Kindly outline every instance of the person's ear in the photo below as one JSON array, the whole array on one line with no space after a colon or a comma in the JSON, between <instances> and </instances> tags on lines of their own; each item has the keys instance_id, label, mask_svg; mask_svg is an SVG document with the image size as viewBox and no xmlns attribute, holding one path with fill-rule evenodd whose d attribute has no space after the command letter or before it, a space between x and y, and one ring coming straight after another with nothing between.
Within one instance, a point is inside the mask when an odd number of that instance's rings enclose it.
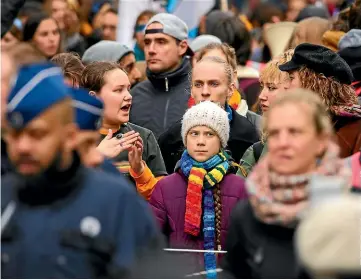
<instances>
[{"instance_id":1,"label":"person's ear","mask_svg":"<svg viewBox=\"0 0 361 280\"><path fill-rule=\"evenodd\" d=\"M76 123L70 123L65 126L65 132L64 130L65 139L64 143L66 151L70 152L76 149L77 147L77 140L79 129Z\"/></svg>"},{"instance_id":2,"label":"person's ear","mask_svg":"<svg viewBox=\"0 0 361 280\"><path fill-rule=\"evenodd\" d=\"M318 157L322 157L325 152L326 151L328 146L330 142L330 138L328 134L324 133L323 133L319 135L318 136L318 141L316 143L316 152L318 156Z\"/></svg>"},{"instance_id":3,"label":"person's ear","mask_svg":"<svg viewBox=\"0 0 361 280\"><path fill-rule=\"evenodd\" d=\"M183 40L179 43L178 48L178 52L179 56L183 56L186 52L188 48L188 44L186 40Z\"/></svg>"},{"instance_id":4,"label":"person's ear","mask_svg":"<svg viewBox=\"0 0 361 280\"><path fill-rule=\"evenodd\" d=\"M227 93L227 101L230 99L234 92L236 88L234 83L233 82L229 85Z\"/></svg>"},{"instance_id":5,"label":"person's ear","mask_svg":"<svg viewBox=\"0 0 361 280\"><path fill-rule=\"evenodd\" d=\"M94 96L96 96L96 92L94 91L89 91L89 95Z\"/></svg>"}]
</instances>

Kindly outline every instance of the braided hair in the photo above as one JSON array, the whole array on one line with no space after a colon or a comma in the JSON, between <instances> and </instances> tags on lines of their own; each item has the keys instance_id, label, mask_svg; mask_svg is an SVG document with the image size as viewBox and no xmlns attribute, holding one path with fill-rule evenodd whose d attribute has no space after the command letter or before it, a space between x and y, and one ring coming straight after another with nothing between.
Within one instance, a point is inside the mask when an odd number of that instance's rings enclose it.
<instances>
[{"instance_id":1,"label":"braided hair","mask_svg":"<svg viewBox=\"0 0 361 280\"><path fill-rule=\"evenodd\" d=\"M215 207L215 220L216 240L216 248L217 250L221 250L221 230L222 212L221 193L219 184L218 183L214 189L213 188L213 192Z\"/></svg>"}]
</instances>

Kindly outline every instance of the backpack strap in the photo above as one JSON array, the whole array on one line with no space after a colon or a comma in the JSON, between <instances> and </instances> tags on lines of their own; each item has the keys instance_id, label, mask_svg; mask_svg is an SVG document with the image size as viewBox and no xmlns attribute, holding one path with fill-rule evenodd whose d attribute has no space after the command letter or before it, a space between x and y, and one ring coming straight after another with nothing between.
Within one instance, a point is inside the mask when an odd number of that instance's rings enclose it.
<instances>
[{"instance_id":1,"label":"backpack strap","mask_svg":"<svg viewBox=\"0 0 361 280\"><path fill-rule=\"evenodd\" d=\"M256 164L261 156L264 146L264 144L260 141L259 141L253 144L253 153L255 160Z\"/></svg>"}]
</instances>

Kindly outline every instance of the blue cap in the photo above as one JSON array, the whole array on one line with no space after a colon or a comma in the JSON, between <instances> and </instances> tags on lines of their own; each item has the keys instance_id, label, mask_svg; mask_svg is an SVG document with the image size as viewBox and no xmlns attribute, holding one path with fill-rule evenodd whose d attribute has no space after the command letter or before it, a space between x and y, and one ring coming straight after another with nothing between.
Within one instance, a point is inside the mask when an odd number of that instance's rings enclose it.
<instances>
[{"instance_id":1,"label":"blue cap","mask_svg":"<svg viewBox=\"0 0 361 280\"><path fill-rule=\"evenodd\" d=\"M86 90L82 89L78 89L72 88L70 92L73 99L73 106L76 111L76 122L80 130L97 130L100 128L103 109L103 103L95 97L90 95Z\"/></svg>"},{"instance_id":2,"label":"blue cap","mask_svg":"<svg viewBox=\"0 0 361 280\"><path fill-rule=\"evenodd\" d=\"M33 64L24 66L19 69L17 78L8 97L7 114L9 125L17 129L22 129L30 122L52 106L57 103L67 98L70 98L67 87L64 82L62 71L60 68L51 63L43 63L39 64Z\"/></svg>"}]
</instances>

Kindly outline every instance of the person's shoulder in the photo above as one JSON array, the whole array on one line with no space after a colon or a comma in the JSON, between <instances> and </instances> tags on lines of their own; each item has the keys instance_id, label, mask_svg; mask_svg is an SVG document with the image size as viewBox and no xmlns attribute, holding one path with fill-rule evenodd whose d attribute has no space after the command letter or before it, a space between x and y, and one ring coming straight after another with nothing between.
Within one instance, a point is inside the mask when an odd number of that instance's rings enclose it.
<instances>
[{"instance_id":1,"label":"person's shoulder","mask_svg":"<svg viewBox=\"0 0 361 280\"><path fill-rule=\"evenodd\" d=\"M132 94L134 92L142 92L144 89L153 88L153 87L152 83L148 80L143 80L145 81L140 82L134 86L131 90Z\"/></svg>"},{"instance_id":2,"label":"person's shoulder","mask_svg":"<svg viewBox=\"0 0 361 280\"><path fill-rule=\"evenodd\" d=\"M112 174L101 170L97 170L92 168L84 168L84 179L83 183L87 186L84 188L93 194L101 195L100 194L111 197L118 194L119 195L135 194L134 188L125 179L118 175Z\"/></svg>"},{"instance_id":3,"label":"person's shoulder","mask_svg":"<svg viewBox=\"0 0 361 280\"><path fill-rule=\"evenodd\" d=\"M176 193L178 188L183 188L183 185L187 186L187 183L184 177L178 172L174 172L173 174L163 177L162 179L158 181L157 186L158 187L162 189L162 192L169 192L169 191L174 194Z\"/></svg>"},{"instance_id":4,"label":"person's shoulder","mask_svg":"<svg viewBox=\"0 0 361 280\"><path fill-rule=\"evenodd\" d=\"M166 140L167 142L176 139L180 139L181 141L181 133L182 119L180 119L173 124L164 132L160 135L159 140L159 141Z\"/></svg>"}]
</instances>

